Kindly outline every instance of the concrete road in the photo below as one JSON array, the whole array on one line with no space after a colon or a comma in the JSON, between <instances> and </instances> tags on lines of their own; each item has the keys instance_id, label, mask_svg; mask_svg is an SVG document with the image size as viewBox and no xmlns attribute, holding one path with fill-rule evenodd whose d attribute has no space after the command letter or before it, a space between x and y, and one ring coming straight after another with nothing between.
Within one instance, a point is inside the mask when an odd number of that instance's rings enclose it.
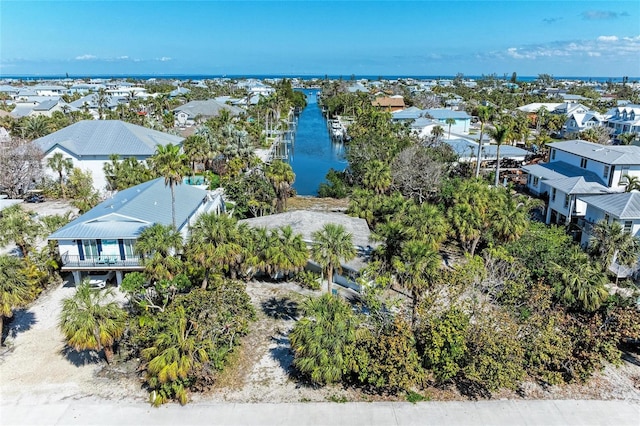
<instances>
[{"instance_id":1,"label":"concrete road","mask_svg":"<svg viewBox=\"0 0 640 426\"><path fill-rule=\"evenodd\" d=\"M4 426L17 425L280 425L346 425L350 426L369 425L540 425L548 426L561 425L582 425L640 425L640 404L622 401L567 400L563 401L500 401L462 402L385 403L325 403L255 404L224 403L190 404L184 407L172 403L158 408L141 403L120 403L116 401L75 401L38 405L0 403L0 424Z\"/></svg>"}]
</instances>

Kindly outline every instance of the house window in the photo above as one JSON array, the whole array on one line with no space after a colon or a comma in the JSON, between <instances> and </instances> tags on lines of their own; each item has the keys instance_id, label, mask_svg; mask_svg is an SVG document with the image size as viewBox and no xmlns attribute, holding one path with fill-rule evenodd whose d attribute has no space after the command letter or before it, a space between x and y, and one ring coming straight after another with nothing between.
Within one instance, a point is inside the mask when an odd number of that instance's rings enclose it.
<instances>
[{"instance_id":1,"label":"house window","mask_svg":"<svg viewBox=\"0 0 640 426\"><path fill-rule=\"evenodd\" d=\"M551 154L551 160L555 160L556 154L556 149L552 149Z\"/></svg>"},{"instance_id":2,"label":"house window","mask_svg":"<svg viewBox=\"0 0 640 426\"><path fill-rule=\"evenodd\" d=\"M631 233L632 227L632 221L625 221L624 224L624 229L623 227L624 233Z\"/></svg>"},{"instance_id":3,"label":"house window","mask_svg":"<svg viewBox=\"0 0 640 426\"><path fill-rule=\"evenodd\" d=\"M608 214L605 214L604 217L604 219L603 219L605 223L609 223L610 217Z\"/></svg>"},{"instance_id":4,"label":"house window","mask_svg":"<svg viewBox=\"0 0 640 426\"><path fill-rule=\"evenodd\" d=\"M537 187L539 182L539 178L538 177L534 177L533 180L533 186Z\"/></svg>"},{"instance_id":5,"label":"house window","mask_svg":"<svg viewBox=\"0 0 640 426\"><path fill-rule=\"evenodd\" d=\"M565 194L564 207L567 208L568 208L570 199L570 197L568 193L566 196Z\"/></svg>"},{"instance_id":6,"label":"house window","mask_svg":"<svg viewBox=\"0 0 640 426\"><path fill-rule=\"evenodd\" d=\"M581 160L580 167L582 168L586 168L587 166L587 159L585 158L581 158Z\"/></svg>"},{"instance_id":7,"label":"house window","mask_svg":"<svg viewBox=\"0 0 640 426\"><path fill-rule=\"evenodd\" d=\"M556 197L556 188L552 188L552 190L551 201L555 201Z\"/></svg>"},{"instance_id":8,"label":"house window","mask_svg":"<svg viewBox=\"0 0 640 426\"><path fill-rule=\"evenodd\" d=\"M626 184L627 182L627 177L629 173L629 166L623 166L621 167L621 171L620 178L618 184Z\"/></svg>"},{"instance_id":9,"label":"house window","mask_svg":"<svg viewBox=\"0 0 640 426\"><path fill-rule=\"evenodd\" d=\"M123 240L123 244L125 256L125 258L129 259L133 257L134 257L134 248L135 240Z\"/></svg>"},{"instance_id":10,"label":"house window","mask_svg":"<svg viewBox=\"0 0 640 426\"><path fill-rule=\"evenodd\" d=\"M98 249L96 240L84 240L82 241L83 245L83 250L85 258L86 258L90 259L98 256Z\"/></svg>"},{"instance_id":11,"label":"house window","mask_svg":"<svg viewBox=\"0 0 640 426\"><path fill-rule=\"evenodd\" d=\"M604 168L603 173L603 177L607 178L609 177L610 167L609 165L605 165Z\"/></svg>"}]
</instances>

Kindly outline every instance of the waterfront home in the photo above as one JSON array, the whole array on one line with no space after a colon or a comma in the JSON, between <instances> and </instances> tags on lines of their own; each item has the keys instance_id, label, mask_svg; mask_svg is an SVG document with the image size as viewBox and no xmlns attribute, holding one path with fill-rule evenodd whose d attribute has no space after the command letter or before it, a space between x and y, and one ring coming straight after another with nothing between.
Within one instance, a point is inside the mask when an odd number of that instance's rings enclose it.
<instances>
[{"instance_id":1,"label":"waterfront home","mask_svg":"<svg viewBox=\"0 0 640 426\"><path fill-rule=\"evenodd\" d=\"M629 192L595 196L585 196L580 198L581 202L585 203L586 207L586 211L583 220L579 222L582 227L581 245L585 248L588 246L590 240L593 236L593 226L602 221L609 223L616 221L621 225L624 232L631 233L633 236L640 237L640 192ZM627 268L616 263L615 258L610 266L610 271L621 278L630 276L637 271L637 267Z\"/></svg>"},{"instance_id":2,"label":"waterfront home","mask_svg":"<svg viewBox=\"0 0 640 426\"><path fill-rule=\"evenodd\" d=\"M136 241L144 229L156 223L172 225L172 200L170 187L165 185L164 178L158 178L116 193L86 213L51 234L47 239L57 241L62 261L61 271L73 273L75 284L80 282L83 275L90 272L105 273L114 272L118 284L122 283L123 274L130 271L139 271L143 269L139 257L134 250ZM221 192L212 192L185 184L174 186L175 197L176 225L178 230L186 239L190 227L200 214L208 212L220 213L224 211L224 203Z\"/></svg>"},{"instance_id":3,"label":"waterfront home","mask_svg":"<svg viewBox=\"0 0 640 426\"><path fill-rule=\"evenodd\" d=\"M222 110L227 110L231 116L237 116L244 112L243 109L235 106L229 105L213 99L208 99L210 100L191 101L172 110L175 118L175 126L191 126L195 124L198 119L205 120L209 118L218 116Z\"/></svg>"},{"instance_id":4,"label":"waterfront home","mask_svg":"<svg viewBox=\"0 0 640 426\"><path fill-rule=\"evenodd\" d=\"M33 141L44 152L43 165L45 172L53 179L58 179L57 174L46 165L49 158L58 153L72 160L73 166L92 173L94 188L100 191L109 190L103 167L105 163L109 162L111 154L118 154L122 158L132 157L140 161L144 161L155 153L157 146L171 144L177 145L181 144L184 138L161 132L118 120L84 120L71 125L58 131Z\"/></svg>"},{"instance_id":5,"label":"waterfront home","mask_svg":"<svg viewBox=\"0 0 640 426\"><path fill-rule=\"evenodd\" d=\"M457 155L459 162L475 162L478 155L478 143L465 139L444 139L443 142L449 145ZM508 145L501 145L500 150L500 160L511 160L520 163L524 162L529 152L523 149ZM497 158L497 145L483 144L481 152L481 162L495 162Z\"/></svg>"}]
</instances>

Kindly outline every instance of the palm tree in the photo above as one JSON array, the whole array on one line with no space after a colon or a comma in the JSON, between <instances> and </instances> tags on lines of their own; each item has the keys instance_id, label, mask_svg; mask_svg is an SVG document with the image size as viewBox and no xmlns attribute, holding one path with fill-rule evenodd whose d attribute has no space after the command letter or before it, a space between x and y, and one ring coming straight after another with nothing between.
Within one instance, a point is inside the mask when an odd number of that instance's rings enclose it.
<instances>
[{"instance_id":1,"label":"palm tree","mask_svg":"<svg viewBox=\"0 0 640 426\"><path fill-rule=\"evenodd\" d=\"M431 135L435 138L436 141L439 141L442 137L444 134L444 130L442 127L442 126L437 125L433 127L431 131Z\"/></svg>"},{"instance_id":2,"label":"palm tree","mask_svg":"<svg viewBox=\"0 0 640 426\"><path fill-rule=\"evenodd\" d=\"M65 158L62 153L58 152L51 157L47 160L47 166L57 173L59 177L59 182L62 194L63 199L66 199L66 186L64 180L64 174L69 174L73 167L73 162L71 158Z\"/></svg>"},{"instance_id":3,"label":"palm tree","mask_svg":"<svg viewBox=\"0 0 640 426\"><path fill-rule=\"evenodd\" d=\"M352 239L352 235L346 232L344 226L330 223L324 225L322 229L313 233L312 236L313 241L311 252L312 259L319 263L322 268L326 271L327 279L327 292L331 294L334 270L340 273L342 269L341 265L341 261L348 261L352 259L356 256L356 251Z\"/></svg>"},{"instance_id":4,"label":"palm tree","mask_svg":"<svg viewBox=\"0 0 640 426\"><path fill-rule=\"evenodd\" d=\"M186 252L187 258L204 270L204 277L201 285L203 289L207 288L211 272L218 273L228 273L232 278L236 277L238 270L246 256L246 248L251 246L250 241L250 232L245 224L238 226L236 219L225 215L217 215L213 213L206 213L199 216L196 221L190 229L191 233L188 240Z\"/></svg>"},{"instance_id":5,"label":"palm tree","mask_svg":"<svg viewBox=\"0 0 640 426\"><path fill-rule=\"evenodd\" d=\"M379 160L372 160L364 165L364 171L362 179L364 185L366 189L370 189L376 192L376 194L384 194L390 186L392 182L391 170L388 164L386 164Z\"/></svg>"},{"instance_id":6,"label":"palm tree","mask_svg":"<svg viewBox=\"0 0 640 426\"><path fill-rule=\"evenodd\" d=\"M509 139L511 131L511 128L505 125L496 125L494 129L490 130L490 134L492 138L496 141L497 148L496 159L496 170L494 186L497 187L499 184L500 157L500 148L503 143Z\"/></svg>"},{"instance_id":7,"label":"palm tree","mask_svg":"<svg viewBox=\"0 0 640 426\"><path fill-rule=\"evenodd\" d=\"M97 92L95 97L95 101L98 108L99 118L104 121L104 109L108 106L111 99L110 95L107 92L104 88L100 88Z\"/></svg>"},{"instance_id":8,"label":"palm tree","mask_svg":"<svg viewBox=\"0 0 640 426\"><path fill-rule=\"evenodd\" d=\"M451 127L456 124L456 120L453 118L450 117L445 120L445 124L449 125L448 126L448 139L451 139Z\"/></svg>"},{"instance_id":9,"label":"palm tree","mask_svg":"<svg viewBox=\"0 0 640 426\"><path fill-rule=\"evenodd\" d=\"M268 165L265 169L265 176L272 184L277 195L277 200L276 209L277 213L282 213L286 208L286 202L289 195L290 188L295 180L295 175L290 165L282 161L278 160Z\"/></svg>"},{"instance_id":10,"label":"palm tree","mask_svg":"<svg viewBox=\"0 0 640 426\"><path fill-rule=\"evenodd\" d=\"M51 132L51 126L50 119L45 116L42 115L30 117L25 121L22 127L22 136L27 139L31 140L39 138L45 136Z\"/></svg>"},{"instance_id":11,"label":"palm tree","mask_svg":"<svg viewBox=\"0 0 640 426\"><path fill-rule=\"evenodd\" d=\"M625 192L631 192L635 190L640 190L640 177L638 176L634 176L624 175L623 177L625 184Z\"/></svg>"},{"instance_id":12,"label":"palm tree","mask_svg":"<svg viewBox=\"0 0 640 426\"><path fill-rule=\"evenodd\" d=\"M0 214L0 246L12 243L16 244L20 250L23 256L28 257L37 239L41 232L42 227L34 218L34 213L26 211L18 203L3 210Z\"/></svg>"},{"instance_id":13,"label":"palm tree","mask_svg":"<svg viewBox=\"0 0 640 426\"><path fill-rule=\"evenodd\" d=\"M183 405L187 403L188 397L185 387L194 373L205 363L209 361L208 351L212 348L211 340L197 338L197 324L188 319L183 306L178 306L166 323L167 327L163 331L156 335L152 346L141 350L142 358L148 362L146 369L146 379L152 392L150 397L153 404L157 407L175 397Z\"/></svg>"},{"instance_id":14,"label":"palm tree","mask_svg":"<svg viewBox=\"0 0 640 426\"><path fill-rule=\"evenodd\" d=\"M303 305L304 316L295 326L290 334L291 349L294 353L294 365L301 372L309 377L312 382L321 384L338 382L349 369L350 359L348 355L350 347L356 342L356 319L348 303L341 299L326 294L321 297L307 299Z\"/></svg>"},{"instance_id":15,"label":"palm tree","mask_svg":"<svg viewBox=\"0 0 640 426\"><path fill-rule=\"evenodd\" d=\"M617 136L618 139L622 145L631 145L633 141L639 136L635 133L625 133Z\"/></svg>"},{"instance_id":16,"label":"palm tree","mask_svg":"<svg viewBox=\"0 0 640 426\"><path fill-rule=\"evenodd\" d=\"M26 305L30 299L30 285L26 274L22 271L23 263L21 259L7 255L0 255L0 344L2 344L2 334L4 319L12 317L14 308Z\"/></svg>"},{"instance_id":17,"label":"palm tree","mask_svg":"<svg viewBox=\"0 0 640 426\"><path fill-rule=\"evenodd\" d=\"M204 136L196 135L190 135L183 142L183 146L185 154L191 164L192 174L195 174L196 170L195 163L200 163L205 164L208 159L212 158L212 154L210 151L210 145Z\"/></svg>"},{"instance_id":18,"label":"palm tree","mask_svg":"<svg viewBox=\"0 0 640 426\"><path fill-rule=\"evenodd\" d=\"M562 300L570 306L580 309L587 312L592 312L598 309L608 296L608 292L604 286L607 281L606 277L599 268L594 266L587 257L583 257L582 260L567 267L562 267L555 265L560 273L560 283L559 294ZM577 246L574 250L580 250ZM581 259L576 256L573 257Z\"/></svg>"},{"instance_id":19,"label":"palm tree","mask_svg":"<svg viewBox=\"0 0 640 426\"><path fill-rule=\"evenodd\" d=\"M480 173L480 168L481 158L483 139L484 127L486 123L490 120L493 113L493 108L486 106L479 106L477 110L477 116L481 123L480 134L478 145L477 161L476 168L475 177L478 177Z\"/></svg>"},{"instance_id":20,"label":"palm tree","mask_svg":"<svg viewBox=\"0 0 640 426\"><path fill-rule=\"evenodd\" d=\"M438 270L440 269L441 261L439 254L428 245L420 241L412 240L403 245L401 256L394 263L394 270L397 278L401 285L410 292L413 300L412 309L412 324L415 324L417 316L417 309L422 295L436 275Z\"/></svg>"},{"instance_id":21,"label":"palm tree","mask_svg":"<svg viewBox=\"0 0 640 426\"><path fill-rule=\"evenodd\" d=\"M134 251L141 256L141 262L148 276L152 281L169 280L173 279L178 274L181 263L180 258L176 256L182 249L183 245L182 235L172 226L163 225L159 223L155 223L142 231L136 241Z\"/></svg>"},{"instance_id":22,"label":"palm tree","mask_svg":"<svg viewBox=\"0 0 640 426\"><path fill-rule=\"evenodd\" d=\"M537 200L523 196L515 197L503 189L495 195L492 202L493 210L491 225L491 229L498 240L505 242L514 241L524 234L530 222L529 218L529 214L531 210L542 205L541 200Z\"/></svg>"},{"instance_id":23,"label":"palm tree","mask_svg":"<svg viewBox=\"0 0 640 426\"><path fill-rule=\"evenodd\" d=\"M592 228L588 249L592 256L601 266L604 270L608 270L614 261L619 266L631 267L637 263L640 252L640 242L637 237L628 232L624 232L622 225L617 221L608 222L603 220L595 224ZM618 273L616 273L616 283L618 278Z\"/></svg>"},{"instance_id":24,"label":"palm tree","mask_svg":"<svg viewBox=\"0 0 640 426\"><path fill-rule=\"evenodd\" d=\"M113 299L115 296L112 288L100 289L94 289L90 287L88 280L84 280L78 287L74 296L63 300L59 326L66 339L68 345L78 351L89 350L104 351L105 359L109 364L113 360L114 344L123 335L126 328L126 314Z\"/></svg>"},{"instance_id":25,"label":"palm tree","mask_svg":"<svg viewBox=\"0 0 640 426\"><path fill-rule=\"evenodd\" d=\"M150 159L156 172L165 179L165 186L169 186L171 191L172 207L172 221L173 227L177 229L176 224L175 201L175 186L182 184L183 179L189 172L186 156L182 153L179 145L168 144L166 145L158 145L155 153Z\"/></svg>"},{"instance_id":26,"label":"palm tree","mask_svg":"<svg viewBox=\"0 0 640 426\"><path fill-rule=\"evenodd\" d=\"M287 275L303 270L307 263L309 256L306 244L303 240L301 234L294 234L291 226L286 226L272 231L268 240L269 244L265 251L267 264L271 265L271 273L276 274L281 273Z\"/></svg>"}]
</instances>

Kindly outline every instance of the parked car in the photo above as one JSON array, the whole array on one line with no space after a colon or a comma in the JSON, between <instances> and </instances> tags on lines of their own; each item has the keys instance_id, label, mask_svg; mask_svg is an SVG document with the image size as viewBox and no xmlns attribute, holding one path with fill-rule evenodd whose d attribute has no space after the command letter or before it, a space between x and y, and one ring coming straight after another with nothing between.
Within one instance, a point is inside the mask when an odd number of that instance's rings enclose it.
<instances>
[{"instance_id":1,"label":"parked car","mask_svg":"<svg viewBox=\"0 0 640 426\"><path fill-rule=\"evenodd\" d=\"M25 199L26 202L29 203L41 203L45 201L45 199L43 195L41 194L29 194Z\"/></svg>"},{"instance_id":2,"label":"parked car","mask_svg":"<svg viewBox=\"0 0 640 426\"><path fill-rule=\"evenodd\" d=\"M108 271L110 272L102 273L94 272L90 272L88 276L89 280L89 286L93 288L103 288L114 280L115 276L115 271Z\"/></svg>"}]
</instances>

